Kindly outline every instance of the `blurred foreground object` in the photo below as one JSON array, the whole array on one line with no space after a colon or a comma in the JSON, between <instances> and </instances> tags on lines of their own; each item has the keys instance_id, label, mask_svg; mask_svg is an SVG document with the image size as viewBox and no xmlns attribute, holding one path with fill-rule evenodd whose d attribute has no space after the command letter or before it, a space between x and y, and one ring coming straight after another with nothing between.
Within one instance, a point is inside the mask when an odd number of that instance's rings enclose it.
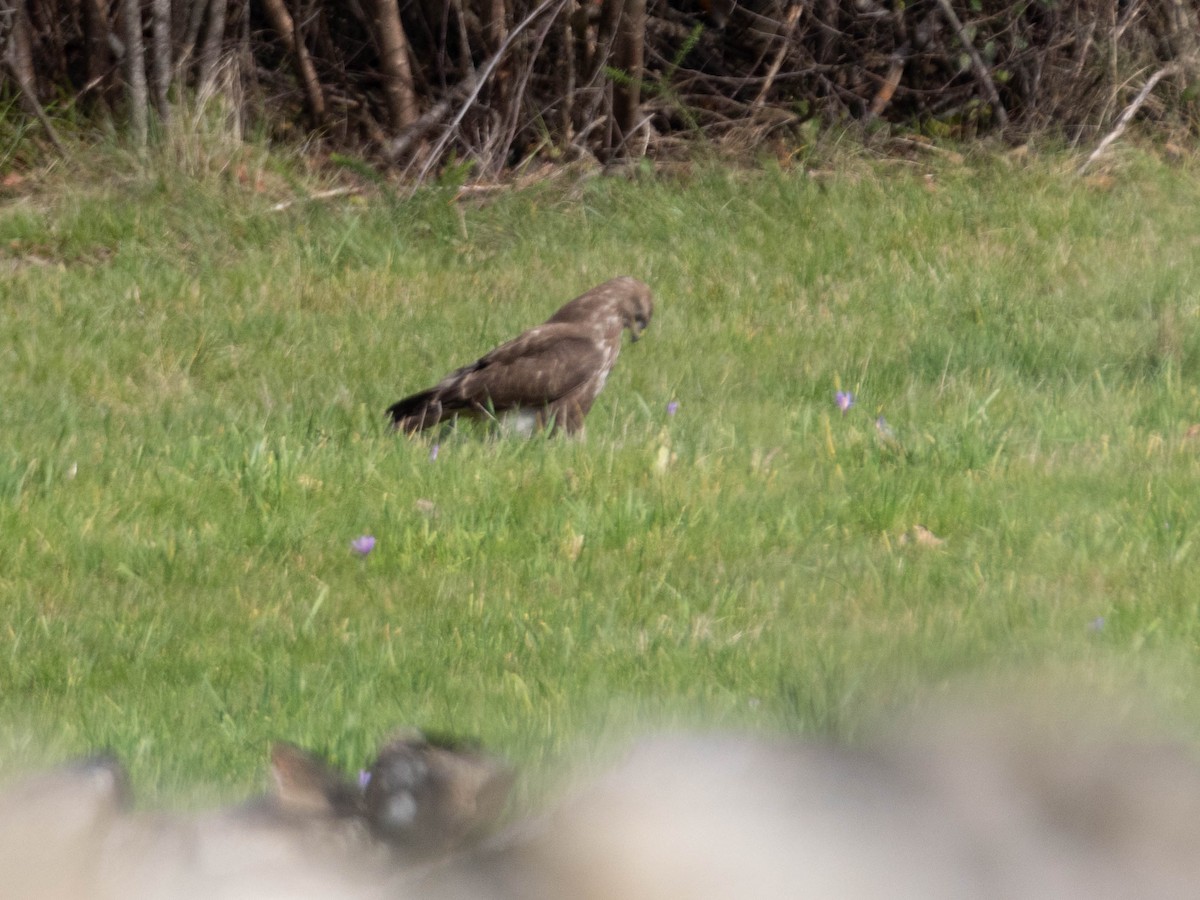
<instances>
[{"instance_id":1,"label":"blurred foreground object","mask_svg":"<svg viewBox=\"0 0 1200 900\"><path fill-rule=\"evenodd\" d=\"M720 898L1092 898L1194 897L1200 879L1200 763L1186 744L1078 715L1073 705L1018 707L982 703L915 717L861 745L733 735L679 735L645 739L605 774L588 779L548 813L512 823L487 837L511 782L511 772L484 753L407 734L388 743L358 789L298 749L283 744L273 753L274 791L258 804L194 815L131 812L123 770L111 759L94 760L21 781L0 794L0 880L4 897L36 900L211 898L421 898L425 900L716 900Z\"/></svg>"}]
</instances>

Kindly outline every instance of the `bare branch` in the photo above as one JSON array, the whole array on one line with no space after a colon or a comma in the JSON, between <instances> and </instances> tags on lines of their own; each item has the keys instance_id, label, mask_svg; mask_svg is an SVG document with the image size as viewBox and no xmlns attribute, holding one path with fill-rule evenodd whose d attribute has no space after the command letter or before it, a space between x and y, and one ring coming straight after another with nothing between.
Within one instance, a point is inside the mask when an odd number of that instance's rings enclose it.
<instances>
[{"instance_id":1,"label":"bare branch","mask_svg":"<svg viewBox=\"0 0 1200 900\"><path fill-rule=\"evenodd\" d=\"M961 21L956 14L948 0L937 0L947 20L956 33L971 62L974 71L982 86L989 101L992 105L998 123L1001 129L1007 126L1007 113L1001 101L997 90L986 65L971 41Z\"/></svg>"},{"instance_id":2,"label":"bare branch","mask_svg":"<svg viewBox=\"0 0 1200 900\"><path fill-rule=\"evenodd\" d=\"M358 195L362 193L361 189L354 187L340 187L316 192L303 198L281 201L269 207L269 211L274 212L283 211L298 203L308 201L328 199L345 196Z\"/></svg>"},{"instance_id":3,"label":"bare branch","mask_svg":"<svg viewBox=\"0 0 1200 900\"><path fill-rule=\"evenodd\" d=\"M786 54L789 48L789 43L803 9L802 3L795 3L789 8L786 18L784 31L781 37L779 49L764 79L759 93L751 105L752 108L757 108L763 105L770 91L771 87L781 68Z\"/></svg>"},{"instance_id":4,"label":"bare branch","mask_svg":"<svg viewBox=\"0 0 1200 900\"><path fill-rule=\"evenodd\" d=\"M1153 89L1161 79L1179 71L1181 67L1177 62L1163 67L1154 73L1147 81L1135 98L1122 113L1113 129L1107 134L1088 158L1080 167L1077 174L1082 175L1107 149L1124 131L1131 120L1148 98Z\"/></svg>"},{"instance_id":5,"label":"bare branch","mask_svg":"<svg viewBox=\"0 0 1200 900\"><path fill-rule=\"evenodd\" d=\"M425 179L452 139L456 130L477 98L483 86L516 39L524 32L526 28L549 10L554 8L556 15L570 0L544 0L536 8L511 30L497 50L475 74L460 86L459 90L465 92L466 97L457 113L443 131L417 177L418 182ZM407 134L399 136L387 150L388 157L395 160L411 142L412 138ZM447 110L453 101L447 97ZM424 124L420 119L413 127Z\"/></svg>"}]
</instances>

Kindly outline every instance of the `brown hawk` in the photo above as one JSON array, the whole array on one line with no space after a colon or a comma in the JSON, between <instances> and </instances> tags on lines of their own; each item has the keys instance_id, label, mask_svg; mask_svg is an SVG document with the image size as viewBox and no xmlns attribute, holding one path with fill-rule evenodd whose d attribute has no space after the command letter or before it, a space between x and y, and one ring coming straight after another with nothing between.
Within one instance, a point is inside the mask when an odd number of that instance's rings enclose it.
<instances>
[{"instance_id":1,"label":"brown hawk","mask_svg":"<svg viewBox=\"0 0 1200 900\"><path fill-rule=\"evenodd\" d=\"M652 293L646 284L627 275L602 283L566 304L545 322L494 349L476 361L447 375L435 386L396 402L387 411L394 429L411 434L457 416L492 418L515 414L519 430L548 426L563 429L568 433L578 433L620 352L623 330L628 329L635 342L652 317Z\"/></svg>"}]
</instances>

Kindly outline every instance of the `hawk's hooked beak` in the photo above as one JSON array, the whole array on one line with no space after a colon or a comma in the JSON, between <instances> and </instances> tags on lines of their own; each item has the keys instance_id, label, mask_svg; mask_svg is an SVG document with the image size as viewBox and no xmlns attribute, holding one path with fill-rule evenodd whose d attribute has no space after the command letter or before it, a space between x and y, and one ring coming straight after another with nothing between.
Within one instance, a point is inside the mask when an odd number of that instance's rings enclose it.
<instances>
[{"instance_id":1,"label":"hawk's hooked beak","mask_svg":"<svg viewBox=\"0 0 1200 900\"><path fill-rule=\"evenodd\" d=\"M631 338L631 342L637 342L641 336L648 324L646 321L635 319L629 326L629 330Z\"/></svg>"}]
</instances>

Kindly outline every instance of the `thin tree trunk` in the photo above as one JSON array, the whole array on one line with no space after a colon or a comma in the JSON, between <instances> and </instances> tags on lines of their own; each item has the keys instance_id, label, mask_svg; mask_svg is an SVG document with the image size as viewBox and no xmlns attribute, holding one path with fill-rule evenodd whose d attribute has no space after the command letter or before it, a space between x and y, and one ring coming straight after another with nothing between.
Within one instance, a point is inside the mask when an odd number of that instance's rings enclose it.
<instances>
[{"instance_id":1,"label":"thin tree trunk","mask_svg":"<svg viewBox=\"0 0 1200 900\"><path fill-rule=\"evenodd\" d=\"M208 23L201 55L199 86L201 93L210 90L215 80L220 62L224 35L227 0L210 0L208 11Z\"/></svg>"},{"instance_id":2,"label":"thin tree trunk","mask_svg":"<svg viewBox=\"0 0 1200 900\"><path fill-rule=\"evenodd\" d=\"M507 36L505 5L504 0L486 0L484 5L486 10L485 42L489 55L495 54ZM498 68L493 79L491 105L502 119L508 112L509 83L511 79L512 62L511 58Z\"/></svg>"},{"instance_id":3,"label":"thin tree trunk","mask_svg":"<svg viewBox=\"0 0 1200 900\"><path fill-rule=\"evenodd\" d=\"M375 15L378 40L391 125L394 135L418 120L418 110L409 58L408 41L400 19L397 0L375 0Z\"/></svg>"},{"instance_id":4,"label":"thin tree trunk","mask_svg":"<svg viewBox=\"0 0 1200 900\"><path fill-rule=\"evenodd\" d=\"M562 146L569 146L573 139L574 94L576 89L576 74L579 58L577 51L572 16L566 15L560 17L560 25L557 38L561 43L561 57L564 61L560 71L558 92L560 97L559 122Z\"/></svg>"},{"instance_id":5,"label":"thin tree trunk","mask_svg":"<svg viewBox=\"0 0 1200 900\"><path fill-rule=\"evenodd\" d=\"M314 66L306 45L285 5L284 0L263 0L263 5L274 28L278 32L294 62L314 124L319 127L324 123L326 113L324 95Z\"/></svg>"},{"instance_id":6,"label":"thin tree trunk","mask_svg":"<svg viewBox=\"0 0 1200 900\"><path fill-rule=\"evenodd\" d=\"M242 13L237 30L237 69L242 79L243 108L261 109L265 106L252 44L251 12L248 4L242 7Z\"/></svg>"},{"instance_id":7,"label":"thin tree trunk","mask_svg":"<svg viewBox=\"0 0 1200 900\"><path fill-rule=\"evenodd\" d=\"M178 57L182 67L187 65L197 57L197 47L204 18L205 10L209 4L207 0L188 0L189 6L186 27Z\"/></svg>"},{"instance_id":8,"label":"thin tree trunk","mask_svg":"<svg viewBox=\"0 0 1200 900\"><path fill-rule=\"evenodd\" d=\"M453 9L457 23L457 28L459 36L460 72L460 80L473 79L475 72L475 68L471 53L471 42L468 27L466 13L463 6L462 0L453 0ZM446 69L443 67L442 74L443 82L446 77Z\"/></svg>"},{"instance_id":9,"label":"thin tree trunk","mask_svg":"<svg viewBox=\"0 0 1200 900\"><path fill-rule=\"evenodd\" d=\"M575 97L575 88L594 86L595 71L593 57L595 53L595 45L590 36L589 10L587 6L579 5L568 15L571 38L573 44L572 55L575 61L574 71L575 83L570 101L572 119L571 126L572 136L588 125L584 118L586 111L598 108L596 103L588 104L583 96Z\"/></svg>"},{"instance_id":10,"label":"thin tree trunk","mask_svg":"<svg viewBox=\"0 0 1200 900\"><path fill-rule=\"evenodd\" d=\"M644 66L644 44L646 21L646 0L625 0L619 24L615 54L617 66L627 77L615 86L614 101L614 118L620 138L620 155L629 155L629 143L639 122L641 86Z\"/></svg>"},{"instance_id":11,"label":"thin tree trunk","mask_svg":"<svg viewBox=\"0 0 1200 900\"><path fill-rule=\"evenodd\" d=\"M111 52L109 42L110 33L108 21L107 0L83 0L83 23L86 53L86 77L89 85L105 79L111 88L111 80L104 78L109 74L111 63Z\"/></svg>"},{"instance_id":12,"label":"thin tree trunk","mask_svg":"<svg viewBox=\"0 0 1200 900\"><path fill-rule=\"evenodd\" d=\"M125 79L130 123L136 147L144 148L148 140L148 105L144 47L142 37L142 22L138 0L121 0L120 11L125 49Z\"/></svg>"},{"instance_id":13,"label":"thin tree trunk","mask_svg":"<svg viewBox=\"0 0 1200 900\"><path fill-rule=\"evenodd\" d=\"M605 67L617 65L615 52L620 22L623 15L625 0L603 0L600 10L595 47L592 57L592 69L588 82L604 91L603 102L608 107L605 122L605 138L602 149L606 156L612 156L620 143L614 113L614 106L611 101L610 80L604 74ZM601 104L597 103L593 106L596 110L596 118L600 115Z\"/></svg>"},{"instance_id":14,"label":"thin tree trunk","mask_svg":"<svg viewBox=\"0 0 1200 900\"><path fill-rule=\"evenodd\" d=\"M153 102L160 121L167 122L169 118L169 110L168 97L172 73L171 34L171 0L153 0L152 9L152 31L153 41L152 54L153 76Z\"/></svg>"},{"instance_id":15,"label":"thin tree trunk","mask_svg":"<svg viewBox=\"0 0 1200 900\"><path fill-rule=\"evenodd\" d=\"M15 80L21 95L23 105L42 125L50 141L62 155L66 155L66 150L38 99L32 57L32 42L31 27L25 2L17 0L6 4L10 19L9 26L11 30L0 67L8 70Z\"/></svg>"},{"instance_id":16,"label":"thin tree trunk","mask_svg":"<svg viewBox=\"0 0 1200 900\"><path fill-rule=\"evenodd\" d=\"M506 12L504 0L488 0L487 40L489 53L495 53L507 36L506 17Z\"/></svg>"},{"instance_id":17,"label":"thin tree trunk","mask_svg":"<svg viewBox=\"0 0 1200 900\"><path fill-rule=\"evenodd\" d=\"M5 4L10 32L8 36L7 46L0 45L0 49L5 51L5 62L16 79L21 90L36 100L36 83L32 57L32 39L27 0L11 0Z\"/></svg>"}]
</instances>

